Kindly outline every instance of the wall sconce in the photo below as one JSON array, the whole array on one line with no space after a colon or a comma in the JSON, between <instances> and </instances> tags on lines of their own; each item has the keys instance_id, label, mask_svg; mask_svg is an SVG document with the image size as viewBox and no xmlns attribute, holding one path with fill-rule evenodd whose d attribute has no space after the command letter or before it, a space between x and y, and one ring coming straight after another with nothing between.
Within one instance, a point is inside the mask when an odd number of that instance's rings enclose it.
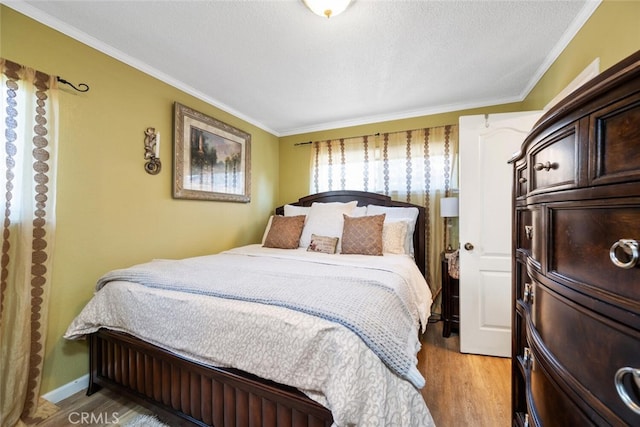
<instances>
[{"instance_id":1,"label":"wall sconce","mask_svg":"<svg viewBox=\"0 0 640 427\"><path fill-rule=\"evenodd\" d=\"M440 216L445 218L445 243L446 247L445 252L452 252L453 249L449 240L451 233L451 228L452 226L449 218L458 217L459 213L459 206L457 197L443 197L440 201Z\"/></svg>"},{"instance_id":2,"label":"wall sconce","mask_svg":"<svg viewBox=\"0 0 640 427\"><path fill-rule=\"evenodd\" d=\"M156 132L155 128L150 127L145 130L145 137L144 141L145 151L144 157L146 161L144 168L146 172L152 175L157 175L161 169L161 162L159 158L160 137L160 133Z\"/></svg>"}]
</instances>

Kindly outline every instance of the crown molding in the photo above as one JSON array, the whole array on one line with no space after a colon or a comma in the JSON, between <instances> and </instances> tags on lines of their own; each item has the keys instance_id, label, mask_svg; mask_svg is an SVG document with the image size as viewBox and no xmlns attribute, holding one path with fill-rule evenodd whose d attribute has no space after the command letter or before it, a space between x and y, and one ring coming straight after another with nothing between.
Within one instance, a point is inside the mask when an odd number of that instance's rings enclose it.
<instances>
[{"instance_id":1,"label":"crown molding","mask_svg":"<svg viewBox=\"0 0 640 427\"><path fill-rule=\"evenodd\" d=\"M580 30L586 22L600 5L603 0L592 0L586 2L584 7L564 33L558 42L550 52L545 59L522 92L520 97L524 100L539 82L545 74Z\"/></svg>"}]
</instances>

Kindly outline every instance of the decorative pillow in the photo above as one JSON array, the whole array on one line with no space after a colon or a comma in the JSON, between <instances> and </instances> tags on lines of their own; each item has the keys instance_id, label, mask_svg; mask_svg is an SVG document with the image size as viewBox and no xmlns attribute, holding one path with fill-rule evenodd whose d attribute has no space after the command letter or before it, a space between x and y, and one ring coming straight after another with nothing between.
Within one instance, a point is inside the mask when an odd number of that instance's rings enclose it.
<instances>
[{"instance_id":1,"label":"decorative pillow","mask_svg":"<svg viewBox=\"0 0 640 427\"><path fill-rule=\"evenodd\" d=\"M300 240L300 247L307 248L311 241L311 235L335 237L339 237L342 235L343 223L343 214L349 215L357 205L356 201L344 203L337 202L329 203L313 203L308 213L307 218ZM338 242L337 252L340 252L340 242Z\"/></svg>"},{"instance_id":2,"label":"decorative pillow","mask_svg":"<svg viewBox=\"0 0 640 427\"><path fill-rule=\"evenodd\" d=\"M342 254L349 254L378 255L383 255L382 233L385 214L380 215L359 217L350 217L344 214L344 226L342 236Z\"/></svg>"},{"instance_id":3,"label":"decorative pillow","mask_svg":"<svg viewBox=\"0 0 640 427\"><path fill-rule=\"evenodd\" d=\"M288 204L284 206L284 216L291 216L308 215L310 208L311 207L307 207L291 205Z\"/></svg>"},{"instance_id":4,"label":"decorative pillow","mask_svg":"<svg viewBox=\"0 0 640 427\"><path fill-rule=\"evenodd\" d=\"M373 215L386 214L385 222L393 222L401 220L407 221L409 225L405 239L405 253L414 255L413 238L414 232L419 212L417 208L413 207L391 207L375 205L367 205L367 215Z\"/></svg>"},{"instance_id":5,"label":"decorative pillow","mask_svg":"<svg viewBox=\"0 0 640 427\"><path fill-rule=\"evenodd\" d=\"M314 233L311 237L311 241L307 251L318 252L330 254L335 254L336 250L339 239L338 237L316 236Z\"/></svg>"},{"instance_id":6,"label":"decorative pillow","mask_svg":"<svg viewBox=\"0 0 640 427\"><path fill-rule=\"evenodd\" d=\"M408 223L405 221L396 221L394 222L385 222L383 225L382 237L383 243L383 253L396 254L408 254L405 249L405 240L408 228Z\"/></svg>"},{"instance_id":7,"label":"decorative pillow","mask_svg":"<svg viewBox=\"0 0 640 427\"><path fill-rule=\"evenodd\" d=\"M304 226L305 216L303 215L286 217L284 216L272 216L271 225L263 245L264 247L286 249L294 249L298 248L301 233Z\"/></svg>"},{"instance_id":8,"label":"decorative pillow","mask_svg":"<svg viewBox=\"0 0 640 427\"><path fill-rule=\"evenodd\" d=\"M349 215L349 216L354 217L358 217L365 216L367 213L367 207L365 206L356 206L351 212Z\"/></svg>"}]
</instances>

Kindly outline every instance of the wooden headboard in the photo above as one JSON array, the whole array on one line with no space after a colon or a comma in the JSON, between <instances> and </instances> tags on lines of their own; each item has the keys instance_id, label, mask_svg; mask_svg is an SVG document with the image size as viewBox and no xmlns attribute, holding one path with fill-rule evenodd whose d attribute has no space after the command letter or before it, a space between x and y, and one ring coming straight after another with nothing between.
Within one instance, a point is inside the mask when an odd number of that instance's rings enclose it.
<instances>
[{"instance_id":1,"label":"wooden headboard","mask_svg":"<svg viewBox=\"0 0 640 427\"><path fill-rule=\"evenodd\" d=\"M413 237L415 262L424 276L426 270L425 259L425 208L421 206L403 202L394 201L388 196L382 194L359 191L343 190L345 191L331 191L314 194L302 197L297 202L289 203L290 205L301 206L310 206L315 202L323 203L334 202L344 202L357 201L359 206L375 205L393 207L412 207L417 208L419 212ZM284 205L276 208L276 215L284 215Z\"/></svg>"}]
</instances>

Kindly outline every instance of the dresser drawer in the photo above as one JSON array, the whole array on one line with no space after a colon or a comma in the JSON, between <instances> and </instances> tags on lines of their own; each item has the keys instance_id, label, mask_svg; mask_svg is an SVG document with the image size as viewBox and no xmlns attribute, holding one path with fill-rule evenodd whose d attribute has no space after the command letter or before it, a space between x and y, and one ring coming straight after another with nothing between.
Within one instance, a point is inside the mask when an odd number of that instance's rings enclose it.
<instances>
[{"instance_id":1,"label":"dresser drawer","mask_svg":"<svg viewBox=\"0 0 640 427\"><path fill-rule=\"evenodd\" d=\"M514 168L515 173L514 190L516 198L520 198L526 195L528 191L528 170L526 162L522 160L516 164Z\"/></svg>"},{"instance_id":2,"label":"dresser drawer","mask_svg":"<svg viewBox=\"0 0 640 427\"><path fill-rule=\"evenodd\" d=\"M635 239L640 241L640 200L621 202L611 201L587 204L583 202L579 205L567 204L549 205L550 233L548 260L549 277L580 291L640 315L640 265L629 269L621 268L613 264L610 255L610 248L621 239Z\"/></svg>"},{"instance_id":3,"label":"dresser drawer","mask_svg":"<svg viewBox=\"0 0 640 427\"><path fill-rule=\"evenodd\" d=\"M517 284L514 289L514 294L512 295L516 300L520 300L524 302L525 298L525 292L526 284L532 282L527 272L527 267L525 263L521 261L517 261L515 264L514 276L515 276L517 280Z\"/></svg>"},{"instance_id":4,"label":"dresser drawer","mask_svg":"<svg viewBox=\"0 0 640 427\"><path fill-rule=\"evenodd\" d=\"M637 424L640 417L627 407L616 390L615 377L618 370L625 367L640 368L640 332L601 316L557 294L540 284L535 285L535 299L531 309L535 325L535 330L554 360L562 367L558 369L577 395L583 396L586 408L592 408L601 414L612 424ZM637 389L628 391L636 402L640 402L640 393Z\"/></svg>"},{"instance_id":5,"label":"dresser drawer","mask_svg":"<svg viewBox=\"0 0 640 427\"><path fill-rule=\"evenodd\" d=\"M548 238L545 231L544 218L544 211L540 205L530 206L531 214L531 224L532 228L531 233L531 257L534 262L539 265L543 258L543 252L545 249L545 244Z\"/></svg>"},{"instance_id":6,"label":"dresser drawer","mask_svg":"<svg viewBox=\"0 0 640 427\"><path fill-rule=\"evenodd\" d=\"M577 134L579 130L579 122L576 122L558 131L534 145L529 154L529 195L539 193L577 187L580 174L579 146Z\"/></svg>"},{"instance_id":7,"label":"dresser drawer","mask_svg":"<svg viewBox=\"0 0 640 427\"><path fill-rule=\"evenodd\" d=\"M640 181L640 125L640 92L636 94L591 114L590 119L590 149L592 153L589 166L591 183L595 185L619 182Z\"/></svg>"},{"instance_id":8,"label":"dresser drawer","mask_svg":"<svg viewBox=\"0 0 640 427\"><path fill-rule=\"evenodd\" d=\"M577 409L575 404L549 377L541 365L534 361L529 375L528 399L529 403L529 415L535 419L528 425L544 425L544 427L590 426L597 424L592 421L583 413Z\"/></svg>"},{"instance_id":9,"label":"dresser drawer","mask_svg":"<svg viewBox=\"0 0 640 427\"><path fill-rule=\"evenodd\" d=\"M532 231L532 225L533 225L531 212L528 208L516 209L516 218L515 233L516 243L515 241L516 248L524 251L529 255L531 251Z\"/></svg>"},{"instance_id":10,"label":"dresser drawer","mask_svg":"<svg viewBox=\"0 0 640 427\"><path fill-rule=\"evenodd\" d=\"M543 244L546 240L543 223L542 210L541 206L533 206L529 208L520 208L516 210L516 215L515 228L514 232L516 249L522 251L528 256L538 265L542 257Z\"/></svg>"}]
</instances>

